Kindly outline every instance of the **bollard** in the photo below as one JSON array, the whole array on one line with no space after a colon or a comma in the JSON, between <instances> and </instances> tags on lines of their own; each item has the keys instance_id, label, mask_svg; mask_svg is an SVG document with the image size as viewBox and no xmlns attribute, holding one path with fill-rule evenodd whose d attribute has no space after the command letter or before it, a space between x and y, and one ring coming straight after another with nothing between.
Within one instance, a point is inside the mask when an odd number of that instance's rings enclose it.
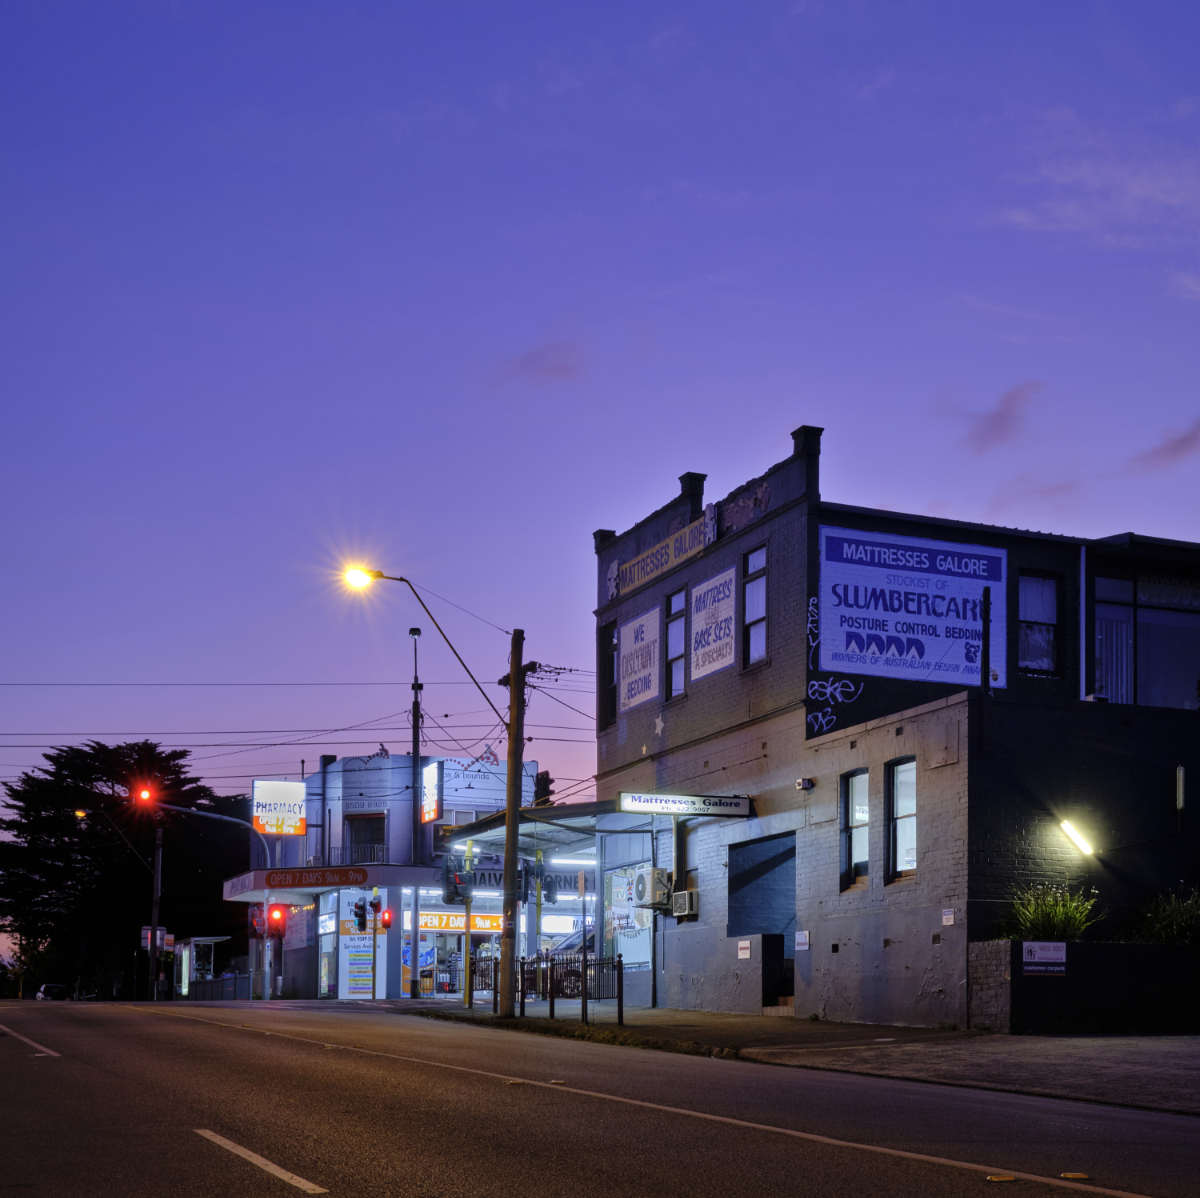
<instances>
[{"instance_id":1,"label":"bollard","mask_svg":"<svg viewBox=\"0 0 1200 1198\"><path fill-rule=\"evenodd\" d=\"M550 956L548 964L548 990L549 1012L549 1019L553 1020L555 1017L555 960L553 956Z\"/></svg>"},{"instance_id":2,"label":"bollard","mask_svg":"<svg viewBox=\"0 0 1200 1198\"><path fill-rule=\"evenodd\" d=\"M494 1015L498 1013L499 979L498 960L493 956L492 963L492 1003Z\"/></svg>"},{"instance_id":3,"label":"bollard","mask_svg":"<svg viewBox=\"0 0 1200 1198\"><path fill-rule=\"evenodd\" d=\"M617 1020L618 1026L623 1026L623 963L622 954L618 954L616 964L617 975L616 980L617 1014Z\"/></svg>"}]
</instances>

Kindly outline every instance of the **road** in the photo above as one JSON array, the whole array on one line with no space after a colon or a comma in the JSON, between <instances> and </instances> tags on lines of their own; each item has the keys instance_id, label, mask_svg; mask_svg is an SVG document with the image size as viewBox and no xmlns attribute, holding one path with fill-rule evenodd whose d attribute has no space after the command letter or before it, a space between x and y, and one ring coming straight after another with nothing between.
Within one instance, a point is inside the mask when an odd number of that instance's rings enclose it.
<instances>
[{"instance_id":1,"label":"road","mask_svg":"<svg viewBox=\"0 0 1200 1198\"><path fill-rule=\"evenodd\" d=\"M991 1189L986 1174L1014 1174L1009 1190L1060 1198L1077 1190L1032 1179L1086 1172L1082 1191L1193 1198L1200 1192L1200 1119L1099 1105L566 1041L400 1015L255 1006L52 1004L0 1002L0 1195L77 1196L278 1196L325 1191L340 1198L498 1198L502 1196L708 1198L779 1193L834 1198L856 1193L937 1198Z\"/></svg>"}]
</instances>

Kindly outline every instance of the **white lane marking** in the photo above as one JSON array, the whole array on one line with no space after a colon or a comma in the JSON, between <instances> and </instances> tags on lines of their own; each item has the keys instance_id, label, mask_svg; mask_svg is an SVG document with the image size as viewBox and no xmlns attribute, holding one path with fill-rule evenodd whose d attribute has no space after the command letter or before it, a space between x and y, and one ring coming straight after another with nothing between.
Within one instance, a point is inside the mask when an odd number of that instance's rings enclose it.
<instances>
[{"instance_id":1,"label":"white lane marking","mask_svg":"<svg viewBox=\"0 0 1200 1198\"><path fill-rule=\"evenodd\" d=\"M983 1173L999 1173L1060 1188L1105 1195L1111 1198L1151 1198L1146 1195L996 1167L829 1137L814 1133L683 1108L531 1079L516 1079L509 1075L420 1058L366 1049L357 1046L341 1045L343 1049L368 1055L504 1081L517 1080L561 1093L567 1092L589 1097L753 1130L769 1132L834 1147L858 1150ZM135 1013L164 1015L236 1030L255 1029L177 1013L129 1007ZM272 1032L275 1037L323 1047L325 1042L280 1032Z\"/></svg>"},{"instance_id":2,"label":"white lane marking","mask_svg":"<svg viewBox=\"0 0 1200 1198\"><path fill-rule=\"evenodd\" d=\"M0 1031L3 1031L32 1047L38 1050L38 1054L43 1054L50 1057L60 1057L60 1054L26 1037L4 1025L0 1024Z\"/></svg>"},{"instance_id":3,"label":"white lane marking","mask_svg":"<svg viewBox=\"0 0 1200 1198\"><path fill-rule=\"evenodd\" d=\"M196 1133L299 1189L306 1193L315 1194L327 1193L328 1191L278 1166L255 1153L207 1129L193 1129Z\"/></svg>"}]
</instances>

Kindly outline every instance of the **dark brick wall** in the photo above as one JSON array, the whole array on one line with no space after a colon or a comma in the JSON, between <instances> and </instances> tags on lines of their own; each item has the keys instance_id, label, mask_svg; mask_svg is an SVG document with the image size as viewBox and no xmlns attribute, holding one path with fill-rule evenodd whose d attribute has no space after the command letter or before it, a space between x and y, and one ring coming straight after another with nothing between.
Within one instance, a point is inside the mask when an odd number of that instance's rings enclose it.
<instances>
[{"instance_id":1,"label":"dark brick wall","mask_svg":"<svg viewBox=\"0 0 1200 1198\"><path fill-rule=\"evenodd\" d=\"M1114 939L1133 909L1158 892L1181 884L1200 885L1200 717L1192 711L1087 703L1017 702L1005 695L982 703L973 695L969 725L969 919L972 940L993 939L1013 886L1037 881L1094 886L1109 916L1088 935L1095 939ZM1191 805L1180 814L1175 807L1175 766L1183 765L1192 790ZM1069 841L1059 825L1068 819L1097 851L1085 856Z\"/></svg>"}]
</instances>

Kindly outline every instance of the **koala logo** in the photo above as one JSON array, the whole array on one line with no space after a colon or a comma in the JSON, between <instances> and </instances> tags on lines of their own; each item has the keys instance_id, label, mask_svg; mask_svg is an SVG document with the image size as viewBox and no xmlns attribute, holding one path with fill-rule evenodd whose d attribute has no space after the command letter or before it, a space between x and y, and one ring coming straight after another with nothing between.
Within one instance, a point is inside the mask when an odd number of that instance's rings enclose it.
<instances>
[{"instance_id":1,"label":"koala logo","mask_svg":"<svg viewBox=\"0 0 1200 1198\"><path fill-rule=\"evenodd\" d=\"M965 655L965 659L967 663L975 663L979 660L980 646L975 643L968 642L964 645Z\"/></svg>"}]
</instances>

